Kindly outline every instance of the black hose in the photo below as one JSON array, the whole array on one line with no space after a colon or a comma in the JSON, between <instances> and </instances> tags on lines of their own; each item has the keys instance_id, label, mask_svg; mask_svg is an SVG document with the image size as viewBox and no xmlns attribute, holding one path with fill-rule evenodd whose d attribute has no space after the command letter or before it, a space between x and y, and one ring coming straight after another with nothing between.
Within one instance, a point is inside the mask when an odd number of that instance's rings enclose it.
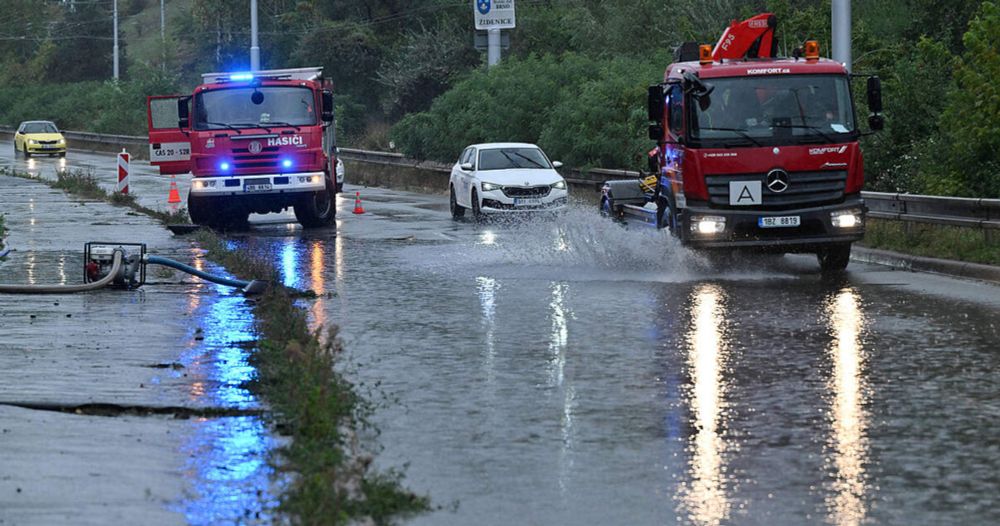
<instances>
[{"instance_id":1,"label":"black hose","mask_svg":"<svg viewBox=\"0 0 1000 526\"><path fill-rule=\"evenodd\" d=\"M215 283L240 289L249 294L255 294L261 292L265 287L264 283L256 280L250 281L245 281L221 277L212 275L180 262L163 257L151 255L147 257L147 263L152 264L157 264L176 269L206 280Z\"/></svg>"}]
</instances>

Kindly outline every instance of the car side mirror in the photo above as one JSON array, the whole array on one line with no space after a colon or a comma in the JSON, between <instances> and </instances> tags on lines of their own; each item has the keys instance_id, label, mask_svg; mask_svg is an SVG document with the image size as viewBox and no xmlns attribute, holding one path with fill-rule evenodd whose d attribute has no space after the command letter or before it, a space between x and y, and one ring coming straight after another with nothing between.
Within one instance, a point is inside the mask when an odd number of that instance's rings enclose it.
<instances>
[{"instance_id":1,"label":"car side mirror","mask_svg":"<svg viewBox=\"0 0 1000 526\"><path fill-rule=\"evenodd\" d=\"M880 131L884 129L885 121L884 117L879 114L873 114L869 116L868 121L869 126L872 131Z\"/></svg>"},{"instance_id":2,"label":"car side mirror","mask_svg":"<svg viewBox=\"0 0 1000 526\"><path fill-rule=\"evenodd\" d=\"M322 109L321 118L324 123L330 123L334 121L334 112L335 104L332 91L328 90L322 90Z\"/></svg>"},{"instance_id":3,"label":"car side mirror","mask_svg":"<svg viewBox=\"0 0 1000 526\"><path fill-rule=\"evenodd\" d=\"M654 85L648 87L647 95L648 121L661 122L664 116L664 93L662 85Z\"/></svg>"},{"instance_id":4,"label":"car side mirror","mask_svg":"<svg viewBox=\"0 0 1000 526\"><path fill-rule=\"evenodd\" d=\"M190 127L189 102L191 97L183 97L177 100L178 129L186 129Z\"/></svg>"},{"instance_id":5,"label":"car side mirror","mask_svg":"<svg viewBox=\"0 0 1000 526\"><path fill-rule=\"evenodd\" d=\"M464 171L472 171L474 168L472 163L464 163L460 165L460 168Z\"/></svg>"},{"instance_id":6,"label":"car side mirror","mask_svg":"<svg viewBox=\"0 0 1000 526\"><path fill-rule=\"evenodd\" d=\"M555 160L552 164L553 168L556 169L562 168L564 166L562 162L556 161Z\"/></svg>"}]
</instances>

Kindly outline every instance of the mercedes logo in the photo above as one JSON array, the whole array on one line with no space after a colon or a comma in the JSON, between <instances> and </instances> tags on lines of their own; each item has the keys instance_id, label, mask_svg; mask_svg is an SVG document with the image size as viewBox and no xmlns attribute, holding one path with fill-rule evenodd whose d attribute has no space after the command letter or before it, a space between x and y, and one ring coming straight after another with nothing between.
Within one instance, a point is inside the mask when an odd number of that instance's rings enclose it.
<instances>
[{"instance_id":1,"label":"mercedes logo","mask_svg":"<svg viewBox=\"0 0 1000 526\"><path fill-rule=\"evenodd\" d=\"M261 153L262 149L262 144L258 141L251 141L248 146L248 151L253 154L257 154Z\"/></svg>"},{"instance_id":2,"label":"mercedes logo","mask_svg":"<svg viewBox=\"0 0 1000 526\"><path fill-rule=\"evenodd\" d=\"M781 193L787 190L789 187L788 173L781 169L773 169L767 175L766 185L773 193Z\"/></svg>"}]
</instances>

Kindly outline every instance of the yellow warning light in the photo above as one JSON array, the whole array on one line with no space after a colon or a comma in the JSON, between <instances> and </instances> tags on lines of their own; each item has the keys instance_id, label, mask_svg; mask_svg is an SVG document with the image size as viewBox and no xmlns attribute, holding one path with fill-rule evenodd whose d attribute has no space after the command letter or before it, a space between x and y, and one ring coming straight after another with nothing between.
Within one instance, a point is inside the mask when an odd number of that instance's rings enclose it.
<instances>
[{"instance_id":1,"label":"yellow warning light","mask_svg":"<svg viewBox=\"0 0 1000 526\"><path fill-rule=\"evenodd\" d=\"M701 64L709 64L713 62L712 55L712 46L706 44L699 47L699 55Z\"/></svg>"},{"instance_id":2,"label":"yellow warning light","mask_svg":"<svg viewBox=\"0 0 1000 526\"><path fill-rule=\"evenodd\" d=\"M814 40L810 40L805 42L804 51L805 58L809 60L815 60L820 58L819 43Z\"/></svg>"}]
</instances>

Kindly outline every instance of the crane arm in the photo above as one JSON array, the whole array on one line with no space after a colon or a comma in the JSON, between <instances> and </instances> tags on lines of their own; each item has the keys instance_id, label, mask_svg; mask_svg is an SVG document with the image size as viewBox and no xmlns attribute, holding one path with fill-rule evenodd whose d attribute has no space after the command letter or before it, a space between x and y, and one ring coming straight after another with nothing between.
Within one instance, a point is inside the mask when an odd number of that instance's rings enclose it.
<instances>
[{"instance_id":1,"label":"crane arm","mask_svg":"<svg viewBox=\"0 0 1000 526\"><path fill-rule=\"evenodd\" d=\"M743 21L733 21L729 27L724 31L713 51L712 57L714 61L720 61L724 59L736 60L746 58L769 58L774 56L774 34L777 23L776 15L769 13L763 13Z\"/></svg>"}]
</instances>

